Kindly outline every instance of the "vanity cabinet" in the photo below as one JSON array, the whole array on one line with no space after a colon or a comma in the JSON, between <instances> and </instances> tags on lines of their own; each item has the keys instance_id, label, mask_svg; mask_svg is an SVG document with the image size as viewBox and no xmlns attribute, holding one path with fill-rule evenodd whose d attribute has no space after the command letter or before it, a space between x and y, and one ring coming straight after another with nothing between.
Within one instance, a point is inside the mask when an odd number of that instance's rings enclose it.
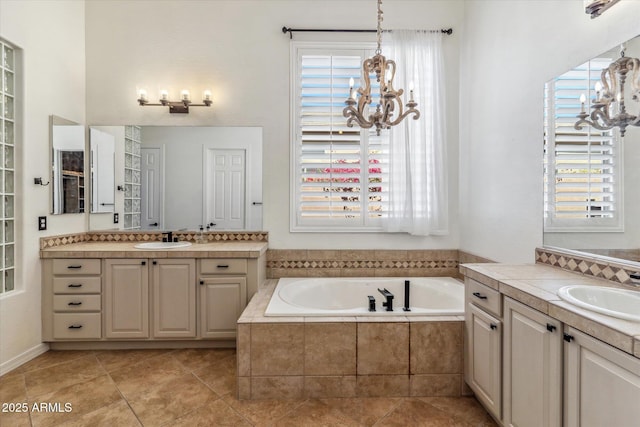
<instances>
[{"instance_id":1,"label":"vanity cabinet","mask_svg":"<svg viewBox=\"0 0 640 427\"><path fill-rule=\"evenodd\" d=\"M160 259L151 261L152 280L151 293L152 307L153 338L196 338L196 297L195 274L195 259Z\"/></svg>"},{"instance_id":2,"label":"vanity cabinet","mask_svg":"<svg viewBox=\"0 0 640 427\"><path fill-rule=\"evenodd\" d=\"M199 276L199 286L200 312L199 316L200 334L201 338L216 339L234 339L236 335L236 323L247 303L247 261L243 259L204 259L200 261Z\"/></svg>"},{"instance_id":3,"label":"vanity cabinet","mask_svg":"<svg viewBox=\"0 0 640 427\"><path fill-rule=\"evenodd\" d=\"M105 264L105 337L113 339L144 339L149 337L149 291L148 268L146 259L106 259Z\"/></svg>"},{"instance_id":4,"label":"vanity cabinet","mask_svg":"<svg viewBox=\"0 0 640 427\"><path fill-rule=\"evenodd\" d=\"M43 268L49 273L50 280L46 284L43 296L51 308L43 319L43 335L54 340L101 339L101 267L100 260L88 259L56 259L48 262Z\"/></svg>"},{"instance_id":5,"label":"vanity cabinet","mask_svg":"<svg viewBox=\"0 0 640 427\"><path fill-rule=\"evenodd\" d=\"M502 419L502 337L501 302L500 293L468 277L465 281L465 362L466 366L465 373L466 382L486 408L497 420Z\"/></svg>"},{"instance_id":6,"label":"vanity cabinet","mask_svg":"<svg viewBox=\"0 0 640 427\"><path fill-rule=\"evenodd\" d=\"M504 413L503 426L534 427L532 426L551 427L562 425L562 326L561 322L510 298L504 297L503 405Z\"/></svg>"},{"instance_id":7,"label":"vanity cabinet","mask_svg":"<svg viewBox=\"0 0 640 427\"><path fill-rule=\"evenodd\" d=\"M616 426L637 426L640 419L640 359L631 356L573 328L567 327L564 334L565 339L564 348L565 355L564 370L564 426L569 427Z\"/></svg>"}]
</instances>

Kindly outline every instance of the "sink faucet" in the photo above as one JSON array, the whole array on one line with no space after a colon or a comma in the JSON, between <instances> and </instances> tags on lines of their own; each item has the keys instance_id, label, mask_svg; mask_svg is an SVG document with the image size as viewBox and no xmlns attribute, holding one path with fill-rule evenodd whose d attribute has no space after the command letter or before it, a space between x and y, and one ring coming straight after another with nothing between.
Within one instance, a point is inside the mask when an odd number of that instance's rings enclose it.
<instances>
[{"instance_id":1,"label":"sink faucet","mask_svg":"<svg viewBox=\"0 0 640 427\"><path fill-rule=\"evenodd\" d=\"M378 291L386 298L386 302L383 302L381 306L386 307L386 311L393 311L393 303L394 295L389 291L385 288L382 289L378 288Z\"/></svg>"},{"instance_id":2,"label":"sink faucet","mask_svg":"<svg viewBox=\"0 0 640 427\"><path fill-rule=\"evenodd\" d=\"M173 232L171 231L167 231L169 232L162 232L163 236L166 235L166 237L163 237L162 241L165 242L173 242Z\"/></svg>"}]
</instances>

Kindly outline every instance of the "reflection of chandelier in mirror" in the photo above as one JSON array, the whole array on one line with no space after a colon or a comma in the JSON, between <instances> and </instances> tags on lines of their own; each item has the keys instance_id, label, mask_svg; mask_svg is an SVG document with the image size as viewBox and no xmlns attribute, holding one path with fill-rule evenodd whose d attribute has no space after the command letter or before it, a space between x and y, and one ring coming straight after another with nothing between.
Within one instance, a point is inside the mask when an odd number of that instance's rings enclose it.
<instances>
[{"instance_id":1,"label":"reflection of chandelier in mirror","mask_svg":"<svg viewBox=\"0 0 640 427\"><path fill-rule=\"evenodd\" d=\"M392 60L387 60L381 53L381 25L383 13L381 7L382 1L378 0L377 29L377 48L373 57L364 60L362 65L363 73L364 87L358 88L357 93L353 88L354 82L351 78L349 84L350 96L345 102L346 106L343 111L343 115L347 119L347 126L352 128L354 120L362 128L370 128L375 126L378 136L381 129L388 129L392 126L399 124L408 114L413 114L413 119L417 120L420 116L420 112L415 108L417 104L413 98L413 89L410 84L410 98L406 105L408 109L404 112L400 96L404 93L403 89L394 90L393 85L396 69L396 63ZM368 107L372 101L370 76L374 72L380 87L380 98L374 113L366 116ZM398 115L394 120L394 113L397 108Z\"/></svg>"},{"instance_id":2,"label":"reflection of chandelier in mirror","mask_svg":"<svg viewBox=\"0 0 640 427\"><path fill-rule=\"evenodd\" d=\"M158 103L149 103L146 90L142 89L138 91L138 98L137 100L140 106L165 106L169 107L169 113L189 113L189 107L202 106L210 107L212 103L211 95L211 91L207 90L203 92L203 98L201 104L192 103L190 99L190 95L188 90L182 90L181 92L180 101L170 101L168 98L168 91L163 89L160 93L160 98Z\"/></svg>"},{"instance_id":3,"label":"reflection of chandelier in mirror","mask_svg":"<svg viewBox=\"0 0 640 427\"><path fill-rule=\"evenodd\" d=\"M592 19L597 17L601 15L601 14L620 0L584 0L585 10L586 14L590 14Z\"/></svg>"},{"instance_id":4,"label":"reflection of chandelier in mirror","mask_svg":"<svg viewBox=\"0 0 640 427\"><path fill-rule=\"evenodd\" d=\"M621 48L621 57L602 71L601 80L595 84L595 99L591 106L593 110L590 114L586 114L585 107L586 97L583 93L580 98L581 104L581 111L578 115L579 120L575 123L574 128L580 130L585 123L599 130L608 130L616 127L620 128L620 135L624 136L627 126L640 126L640 114L635 115L627 113L625 102L625 86L629 75L628 87L631 99L637 102L640 101L640 59L625 57L625 49L624 44Z\"/></svg>"}]
</instances>

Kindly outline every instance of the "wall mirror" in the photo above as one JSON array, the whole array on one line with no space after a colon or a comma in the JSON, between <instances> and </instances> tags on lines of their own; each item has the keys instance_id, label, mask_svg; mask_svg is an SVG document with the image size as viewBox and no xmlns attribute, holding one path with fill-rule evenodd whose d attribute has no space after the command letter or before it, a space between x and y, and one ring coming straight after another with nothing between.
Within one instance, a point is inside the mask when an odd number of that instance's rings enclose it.
<instances>
[{"instance_id":1,"label":"wall mirror","mask_svg":"<svg viewBox=\"0 0 640 427\"><path fill-rule=\"evenodd\" d=\"M590 113L589 99L596 99L596 82L601 81L601 70L620 57L620 44L549 81L545 86L545 127L544 222L543 245L574 250L631 261L640 262L640 191L637 186L640 182L640 128L630 126L622 138L617 128L610 130L600 130L586 126L579 130L573 128L581 108L580 95L585 94L586 101L585 110ZM640 58L640 36L625 42L627 57ZM637 113L640 103L630 100L626 102L631 114Z\"/></svg>"},{"instance_id":2,"label":"wall mirror","mask_svg":"<svg viewBox=\"0 0 640 427\"><path fill-rule=\"evenodd\" d=\"M55 116L50 116L51 175L50 180L51 185L52 209L51 214L85 213L85 129L83 125Z\"/></svg>"},{"instance_id":3,"label":"wall mirror","mask_svg":"<svg viewBox=\"0 0 640 427\"><path fill-rule=\"evenodd\" d=\"M89 222L91 230L119 229L144 230L198 230L200 225L213 230L260 230L262 226L262 127L147 126L121 125L117 126L90 126L91 133L95 130L110 135L114 141L113 157L115 193L112 214L106 215L92 211ZM102 152L97 152L94 161L100 164ZM114 223L114 213L118 213L118 223Z\"/></svg>"}]
</instances>

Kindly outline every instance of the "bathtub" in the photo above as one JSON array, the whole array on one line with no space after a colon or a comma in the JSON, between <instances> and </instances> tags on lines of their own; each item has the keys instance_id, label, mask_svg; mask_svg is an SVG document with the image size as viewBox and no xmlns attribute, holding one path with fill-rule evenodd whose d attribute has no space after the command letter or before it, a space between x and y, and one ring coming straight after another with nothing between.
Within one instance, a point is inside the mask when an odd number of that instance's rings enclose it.
<instances>
[{"instance_id":1,"label":"bathtub","mask_svg":"<svg viewBox=\"0 0 640 427\"><path fill-rule=\"evenodd\" d=\"M265 316L431 316L464 315L464 286L462 282L448 277L414 277L406 278L393 277L389 278L283 278L279 280L265 312ZM377 290L385 288L394 295L392 312L387 311L381 304L387 299ZM410 311L404 311L405 283L409 280L410 300ZM374 296L376 303L376 312L369 311L369 296Z\"/></svg>"}]
</instances>

